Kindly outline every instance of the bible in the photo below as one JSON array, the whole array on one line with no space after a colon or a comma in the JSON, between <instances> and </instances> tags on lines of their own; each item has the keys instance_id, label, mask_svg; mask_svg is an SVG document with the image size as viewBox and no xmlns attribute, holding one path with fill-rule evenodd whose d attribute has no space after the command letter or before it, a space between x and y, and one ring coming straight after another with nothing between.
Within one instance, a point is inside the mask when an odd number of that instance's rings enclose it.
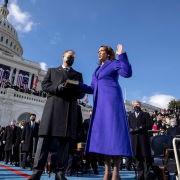
<instances>
[{"instance_id":1,"label":"bible","mask_svg":"<svg viewBox=\"0 0 180 180\"><path fill-rule=\"evenodd\" d=\"M71 80L69 79L65 81L67 82L63 85L66 87L70 89L77 89L79 84L79 81Z\"/></svg>"}]
</instances>

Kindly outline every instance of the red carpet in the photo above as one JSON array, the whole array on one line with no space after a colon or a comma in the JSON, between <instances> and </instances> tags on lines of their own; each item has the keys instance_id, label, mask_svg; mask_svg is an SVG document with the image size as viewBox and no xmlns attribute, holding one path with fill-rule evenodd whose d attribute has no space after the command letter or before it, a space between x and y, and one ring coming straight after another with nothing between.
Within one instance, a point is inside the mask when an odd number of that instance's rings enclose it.
<instances>
[{"instance_id":1,"label":"red carpet","mask_svg":"<svg viewBox=\"0 0 180 180\"><path fill-rule=\"evenodd\" d=\"M31 176L22 172L19 171L11 168L3 165L1 163L0 165L1 167L15 173L26 178L30 178Z\"/></svg>"}]
</instances>

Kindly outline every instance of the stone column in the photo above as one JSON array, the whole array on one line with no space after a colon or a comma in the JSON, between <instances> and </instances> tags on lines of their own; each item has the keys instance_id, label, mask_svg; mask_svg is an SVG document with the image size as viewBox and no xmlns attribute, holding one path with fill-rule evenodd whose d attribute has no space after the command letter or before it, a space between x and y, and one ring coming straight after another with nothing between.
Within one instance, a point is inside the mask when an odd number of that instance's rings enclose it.
<instances>
[{"instance_id":1,"label":"stone column","mask_svg":"<svg viewBox=\"0 0 180 180\"><path fill-rule=\"evenodd\" d=\"M12 75L15 68L13 67L11 67L11 69L9 77L10 83L13 83L11 82L12 78Z\"/></svg>"},{"instance_id":2,"label":"stone column","mask_svg":"<svg viewBox=\"0 0 180 180\"><path fill-rule=\"evenodd\" d=\"M32 78L32 73L29 73L28 88L30 89Z\"/></svg>"},{"instance_id":3,"label":"stone column","mask_svg":"<svg viewBox=\"0 0 180 180\"><path fill-rule=\"evenodd\" d=\"M17 84L17 80L20 69L17 69L16 67L16 73L14 83L15 86Z\"/></svg>"}]
</instances>

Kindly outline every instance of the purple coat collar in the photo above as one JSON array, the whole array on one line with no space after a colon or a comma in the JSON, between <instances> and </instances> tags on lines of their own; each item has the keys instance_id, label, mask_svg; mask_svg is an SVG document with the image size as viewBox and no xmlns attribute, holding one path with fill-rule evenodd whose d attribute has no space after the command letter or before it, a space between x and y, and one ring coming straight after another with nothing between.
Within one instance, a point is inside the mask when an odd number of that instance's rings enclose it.
<instances>
[{"instance_id":1,"label":"purple coat collar","mask_svg":"<svg viewBox=\"0 0 180 180\"><path fill-rule=\"evenodd\" d=\"M107 60L101 67L99 66L97 67L94 73L95 77L98 78L100 72L112 62L111 60ZM97 72L100 67L101 69L99 71L97 75L96 76L96 72Z\"/></svg>"}]
</instances>

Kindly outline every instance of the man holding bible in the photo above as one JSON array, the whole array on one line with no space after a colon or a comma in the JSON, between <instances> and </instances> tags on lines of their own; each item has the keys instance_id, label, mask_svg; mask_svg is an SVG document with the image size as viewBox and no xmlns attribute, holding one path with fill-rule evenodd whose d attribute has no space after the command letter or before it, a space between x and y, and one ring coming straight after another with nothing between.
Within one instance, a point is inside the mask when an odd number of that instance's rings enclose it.
<instances>
[{"instance_id":1,"label":"man holding bible","mask_svg":"<svg viewBox=\"0 0 180 180\"><path fill-rule=\"evenodd\" d=\"M77 99L83 98L85 94L79 90L77 85L73 87L68 83L65 82L69 79L70 80L83 82L82 74L74 70L72 67L75 57L75 53L73 50L65 51L62 57L63 61L63 65L57 68L52 68L48 69L47 73L42 83L42 90L48 93L47 101L45 105L44 110L42 117L41 124L39 131L39 143L34 162L33 175L28 180L39 180L43 172L47 159L48 154L50 147L53 138L59 138L59 143L57 153L57 167L55 171L56 175L56 180L66 180L65 175L65 166L67 162L68 156L69 141L76 138L76 133L77 111Z\"/></svg>"}]
</instances>

